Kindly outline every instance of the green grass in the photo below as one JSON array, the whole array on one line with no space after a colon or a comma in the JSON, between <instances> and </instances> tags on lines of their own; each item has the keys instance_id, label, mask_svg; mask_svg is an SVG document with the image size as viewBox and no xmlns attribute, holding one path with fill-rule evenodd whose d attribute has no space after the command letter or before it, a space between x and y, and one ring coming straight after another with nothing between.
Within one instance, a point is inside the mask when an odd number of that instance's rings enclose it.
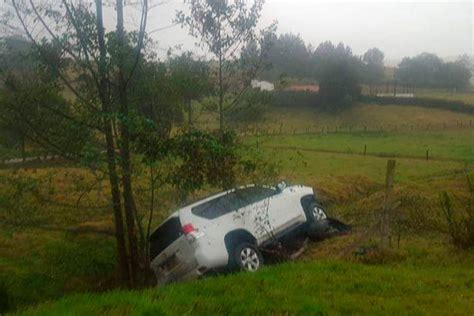
<instances>
[{"instance_id":1,"label":"green grass","mask_svg":"<svg viewBox=\"0 0 474 316\"><path fill-rule=\"evenodd\" d=\"M407 265L390 265L384 266L366 265L335 261L287 263L266 268L255 274L237 274L212 278L143 291L116 291L104 294L94 295L85 294L69 297L53 303L47 303L24 313L26 315L140 315L163 314L170 315L187 314L202 315L225 314L245 315L256 314L366 314L394 315L405 314L415 315L424 314L445 314L458 315L469 314L474 308L472 296L474 289L474 270L469 268L457 265L446 267L418 267Z\"/></svg>"},{"instance_id":2,"label":"green grass","mask_svg":"<svg viewBox=\"0 0 474 316\"><path fill-rule=\"evenodd\" d=\"M465 129L442 131L444 130L430 131L420 131L392 133L388 132L380 132L332 133L326 134L322 133L311 135L283 136L258 137L259 145L273 148L278 147L293 147L301 149L339 152L359 154L364 154L364 146L367 146L367 154L371 155L399 157L414 157L425 158L427 149L429 152L429 157L436 159L448 159L472 162L474 161L474 127ZM252 140L255 143L257 139Z\"/></svg>"},{"instance_id":3,"label":"green grass","mask_svg":"<svg viewBox=\"0 0 474 316\"><path fill-rule=\"evenodd\" d=\"M449 100L461 101L467 104L474 106L474 93L471 91L458 91L460 92L447 91L444 89L417 89L415 92L416 96L420 97L424 97Z\"/></svg>"},{"instance_id":4,"label":"green grass","mask_svg":"<svg viewBox=\"0 0 474 316\"><path fill-rule=\"evenodd\" d=\"M112 288L114 284L115 247L112 237L91 233L75 235L67 229L87 226L110 230L113 226L111 212L106 208L95 207L107 205L108 182L81 197L79 205L80 191L94 183L94 178L85 170L72 167L10 169L0 170L0 272L0 296L3 286L9 295L11 308L24 312L25 306L63 297L59 301L46 303L29 310L29 314L149 314L153 313L178 314L266 313L323 314L371 313L380 314L465 314L474 309L472 297L474 290L474 254L452 250L445 235L432 231L412 231L404 233L400 252L403 260L383 265L369 265L354 263L351 255L340 258L335 255L356 241L352 239L333 239L310 248L303 262L267 267L259 274L223 276L142 291L115 291L102 294L92 293ZM259 122L259 128L278 129L283 122L286 131L305 130L307 126L366 126L373 130L381 127L386 131L322 133L310 135L264 136L243 138L244 143L255 148L257 139L263 156L279 165L279 177L294 182L313 186L332 214L355 226L354 239L368 226L366 215L372 216L380 208L387 158L394 157L397 161L395 184L396 198L403 202L401 209L408 217L427 213L430 220L439 218L438 195L443 189L456 194L465 190L464 171L472 172L474 165L474 127L456 127L456 121L468 122L472 116L445 111L393 106L360 105L337 116L306 109L272 109L264 122ZM164 218L175 205L169 198L171 191L167 188L159 192L160 209L157 213L154 225ZM53 202L43 202L23 187L32 187ZM29 214L27 223L16 223L14 215ZM146 192L146 181L136 180L136 191ZM140 209L146 209L146 194L137 200ZM427 148L432 159L424 160ZM367 144L367 156L360 155ZM86 291L91 293L70 296L69 295ZM6 204L13 209L1 209Z\"/></svg>"},{"instance_id":5,"label":"green grass","mask_svg":"<svg viewBox=\"0 0 474 316\"><path fill-rule=\"evenodd\" d=\"M274 107L268 107L263 121L252 121L245 123L234 123L239 128L245 129L249 128L253 129L257 128L261 131L282 131L286 133L303 132L309 129L313 131L327 130L334 131L336 127L347 127L352 126L354 130L379 130L392 131L395 127L400 131L410 132L416 129L431 129L456 128L462 121L464 127L469 125L470 120L474 125L474 115L465 114L446 110L424 108L413 106L387 105L381 106L374 104L357 104L352 108L336 114L325 113L315 108L303 107L288 107L284 108ZM196 115L198 126L209 128L217 128L217 113L202 112Z\"/></svg>"}]
</instances>

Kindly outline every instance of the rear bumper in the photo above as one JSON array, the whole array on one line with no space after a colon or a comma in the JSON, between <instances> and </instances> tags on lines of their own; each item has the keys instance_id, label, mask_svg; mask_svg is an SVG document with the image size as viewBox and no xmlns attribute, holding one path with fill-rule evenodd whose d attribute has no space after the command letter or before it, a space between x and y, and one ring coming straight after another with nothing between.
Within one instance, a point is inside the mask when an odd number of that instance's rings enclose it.
<instances>
[{"instance_id":1,"label":"rear bumper","mask_svg":"<svg viewBox=\"0 0 474 316\"><path fill-rule=\"evenodd\" d=\"M173 252L178 262L175 267L169 270L166 270L161 267L166 257L170 257L163 254L163 256L160 255L151 262L151 267L155 273L157 279L158 285L165 284L178 281L194 279L199 277L205 273L209 266L208 258L203 255L199 240L198 240L190 244L189 243L184 246L184 244Z\"/></svg>"},{"instance_id":2,"label":"rear bumper","mask_svg":"<svg viewBox=\"0 0 474 316\"><path fill-rule=\"evenodd\" d=\"M171 271L167 272L161 271L160 268L152 266L156 276L158 285L166 284L178 281L194 279L200 276L199 267L197 260L193 262L183 262L181 263Z\"/></svg>"}]
</instances>

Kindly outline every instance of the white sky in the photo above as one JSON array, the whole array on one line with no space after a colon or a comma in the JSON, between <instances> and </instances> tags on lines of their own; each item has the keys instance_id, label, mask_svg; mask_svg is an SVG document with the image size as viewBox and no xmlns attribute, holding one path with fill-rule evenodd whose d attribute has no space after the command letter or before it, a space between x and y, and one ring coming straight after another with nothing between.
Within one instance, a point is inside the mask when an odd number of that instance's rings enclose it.
<instances>
[{"instance_id":1,"label":"white sky","mask_svg":"<svg viewBox=\"0 0 474 316\"><path fill-rule=\"evenodd\" d=\"M329 40L337 43L341 41L350 46L356 54L362 54L371 47L378 47L385 53L387 62L400 60L403 56L411 56L425 51L435 53L442 57L452 57L464 54L473 55L473 11L474 7L471 1L458 2L448 1L374 1L354 1L288 0L266 0L260 25L269 25L273 19L278 21L278 33L292 32L300 35L306 42L316 46L322 41ZM153 38L159 42L160 51L162 55L169 47L182 44L184 49L196 51L195 40L187 35L187 31L177 26L153 33ZM170 0L150 11L148 31L171 25L176 11L183 8L183 0Z\"/></svg>"}]
</instances>

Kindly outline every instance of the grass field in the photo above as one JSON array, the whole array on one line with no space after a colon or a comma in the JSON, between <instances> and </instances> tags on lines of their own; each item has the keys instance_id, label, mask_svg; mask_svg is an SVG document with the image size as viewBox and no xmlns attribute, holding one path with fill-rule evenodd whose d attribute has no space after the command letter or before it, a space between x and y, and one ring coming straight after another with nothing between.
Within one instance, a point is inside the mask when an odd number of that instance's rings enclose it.
<instances>
[{"instance_id":1,"label":"grass field","mask_svg":"<svg viewBox=\"0 0 474 316\"><path fill-rule=\"evenodd\" d=\"M455 197L466 195L465 174L474 172L474 126L458 126L457 121L470 122L474 117L453 112L411 107L360 105L350 111L336 116L305 109L272 109L258 127L273 130L283 125L289 131L315 125L340 126L369 126L375 129L367 131L322 132L297 135L269 136L246 136L241 140L244 144L259 151L278 166L280 178L312 186L331 214L354 226L353 234L312 244L301 261L266 267L260 274L234 274L142 291L116 291L98 294L114 287L115 250L112 232L112 218L108 207L106 183L82 195L78 193L98 181L89 172L72 166L8 169L0 170L0 191L3 205L11 205L11 211L0 213L0 291L8 295L10 309L24 311L24 307L51 299L65 298L25 311L29 314L149 314L153 313L178 314L266 313L375 314L469 314L474 308L474 255L472 251L459 251L450 245L448 236L436 228L443 225L438 199L439 192L446 190ZM387 161L390 156L397 160L394 195L401 204L397 210L403 216L400 247L396 247L390 252L358 257L353 253L358 246L371 247L377 236L365 237L383 203L383 186ZM155 225L177 205L169 197L172 192L166 187L159 195L161 206ZM367 156L362 154L367 145ZM430 159L426 160L426 149Z\"/></svg>"},{"instance_id":2,"label":"grass field","mask_svg":"<svg viewBox=\"0 0 474 316\"><path fill-rule=\"evenodd\" d=\"M450 315L469 314L474 308L472 293L474 289L474 272L456 265L448 267L428 267L421 270L417 267L406 265L399 266L395 265L381 266L354 264L337 261L308 262L290 263L264 269L258 273L249 275L237 274L169 286L164 288L130 292L114 292L98 295L82 295L70 297L55 303L48 303L37 309L27 311L25 315L89 315L93 314L112 315L145 315L158 314L175 315L192 314L203 315L226 314L238 315L263 314L364 314L396 315L444 314L448 305ZM443 297L438 297L438 293L443 293Z\"/></svg>"},{"instance_id":3,"label":"grass field","mask_svg":"<svg viewBox=\"0 0 474 316\"><path fill-rule=\"evenodd\" d=\"M443 89L416 89L416 96L421 97L437 98L438 99L453 100L457 101L458 100L470 105L474 106L474 93L471 91L467 92L459 91L460 92L447 91Z\"/></svg>"}]
</instances>

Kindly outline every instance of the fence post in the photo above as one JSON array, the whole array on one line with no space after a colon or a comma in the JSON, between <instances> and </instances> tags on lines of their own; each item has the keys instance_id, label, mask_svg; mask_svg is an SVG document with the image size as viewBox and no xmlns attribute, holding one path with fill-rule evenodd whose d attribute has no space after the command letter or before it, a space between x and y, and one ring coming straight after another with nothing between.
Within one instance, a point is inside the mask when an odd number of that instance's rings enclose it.
<instances>
[{"instance_id":1,"label":"fence post","mask_svg":"<svg viewBox=\"0 0 474 316\"><path fill-rule=\"evenodd\" d=\"M364 156L366 156L367 150L367 146L365 143L364 148Z\"/></svg>"},{"instance_id":2,"label":"fence post","mask_svg":"<svg viewBox=\"0 0 474 316\"><path fill-rule=\"evenodd\" d=\"M429 150L426 150L426 160L429 160Z\"/></svg>"},{"instance_id":3,"label":"fence post","mask_svg":"<svg viewBox=\"0 0 474 316\"><path fill-rule=\"evenodd\" d=\"M391 231L392 207L392 192L395 172L396 160L388 160L386 169L385 190L385 194L381 226L381 236L382 246L386 247L391 245Z\"/></svg>"}]
</instances>

